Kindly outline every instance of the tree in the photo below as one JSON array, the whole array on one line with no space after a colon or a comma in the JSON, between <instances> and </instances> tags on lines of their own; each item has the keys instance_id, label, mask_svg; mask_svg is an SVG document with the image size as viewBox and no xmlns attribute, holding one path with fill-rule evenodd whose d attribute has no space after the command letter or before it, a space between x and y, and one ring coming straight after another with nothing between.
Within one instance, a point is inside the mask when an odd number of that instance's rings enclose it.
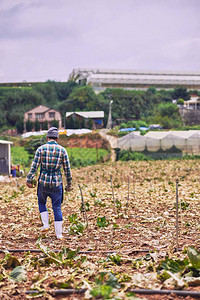
<instances>
[{"instance_id":1,"label":"tree","mask_svg":"<svg viewBox=\"0 0 200 300\"><path fill-rule=\"evenodd\" d=\"M28 132L32 131L34 125L33 122L32 123L29 119L26 123L26 131Z\"/></svg>"},{"instance_id":2,"label":"tree","mask_svg":"<svg viewBox=\"0 0 200 300\"><path fill-rule=\"evenodd\" d=\"M35 131L40 131L40 122L36 119L35 123L34 124Z\"/></svg>"},{"instance_id":3,"label":"tree","mask_svg":"<svg viewBox=\"0 0 200 300\"><path fill-rule=\"evenodd\" d=\"M172 94L173 98L173 99L177 99L181 98L185 100L189 100L190 99L190 95L188 91L187 92L187 88L181 87L177 88L175 88Z\"/></svg>"},{"instance_id":4,"label":"tree","mask_svg":"<svg viewBox=\"0 0 200 300\"><path fill-rule=\"evenodd\" d=\"M161 103L160 105L159 103L158 110L158 114L162 117L166 116L170 117L179 112L177 111L179 110L177 106L178 105L176 105L172 103Z\"/></svg>"},{"instance_id":5,"label":"tree","mask_svg":"<svg viewBox=\"0 0 200 300\"><path fill-rule=\"evenodd\" d=\"M69 96L72 92L74 88L78 86L78 84L74 81L62 82L48 81L48 83L52 85L54 88L56 92L58 100L61 101L65 101Z\"/></svg>"},{"instance_id":6,"label":"tree","mask_svg":"<svg viewBox=\"0 0 200 300\"><path fill-rule=\"evenodd\" d=\"M184 100L180 98L179 98L177 102L178 105L184 105Z\"/></svg>"},{"instance_id":7,"label":"tree","mask_svg":"<svg viewBox=\"0 0 200 300\"><path fill-rule=\"evenodd\" d=\"M57 101L58 101L56 92L54 86L48 82L44 83L40 83L33 86L33 89L38 93L42 95L42 96L45 100L45 104L48 105L54 106Z\"/></svg>"},{"instance_id":8,"label":"tree","mask_svg":"<svg viewBox=\"0 0 200 300\"><path fill-rule=\"evenodd\" d=\"M11 127L15 126L19 126L19 120L23 119L24 115L25 112L30 109L37 105L41 104L43 100L42 96L37 93L37 92L33 91L30 89L14 89L12 92L12 89L8 89L8 91L3 93L3 94L0 101L0 110L3 111L4 117L6 121L6 126Z\"/></svg>"},{"instance_id":9,"label":"tree","mask_svg":"<svg viewBox=\"0 0 200 300\"><path fill-rule=\"evenodd\" d=\"M29 153L29 157L32 158L33 154L34 155L37 148L46 142L46 137L42 136L44 137L33 137L29 140L26 142L25 146L25 150Z\"/></svg>"},{"instance_id":10,"label":"tree","mask_svg":"<svg viewBox=\"0 0 200 300\"><path fill-rule=\"evenodd\" d=\"M59 121L58 121L54 119L51 123L52 128L53 127L55 127L59 128Z\"/></svg>"},{"instance_id":11,"label":"tree","mask_svg":"<svg viewBox=\"0 0 200 300\"><path fill-rule=\"evenodd\" d=\"M5 126L7 122L6 117L6 112L1 110L0 108L0 127L1 127Z\"/></svg>"},{"instance_id":12,"label":"tree","mask_svg":"<svg viewBox=\"0 0 200 300\"><path fill-rule=\"evenodd\" d=\"M149 87L147 91L150 93L155 95L157 91L155 87L154 86L150 86L152 87Z\"/></svg>"},{"instance_id":13,"label":"tree","mask_svg":"<svg viewBox=\"0 0 200 300\"><path fill-rule=\"evenodd\" d=\"M95 110L99 110L101 106L100 103L99 99L98 97L90 86L84 86L82 87L78 87L74 89L70 95L67 100L68 103L66 103L66 110L64 111L85 111L90 110L88 111ZM65 103L62 104L65 105ZM71 104L70 102L71 100Z\"/></svg>"},{"instance_id":14,"label":"tree","mask_svg":"<svg viewBox=\"0 0 200 300\"><path fill-rule=\"evenodd\" d=\"M144 92L142 91L132 91L120 89L107 89L100 95L104 97L104 98L107 103L106 107L106 114L108 114L109 104L110 100L113 100L112 109L112 114L113 120L118 119L140 119L143 114L143 112L146 107L146 102L145 104L146 99L144 97Z\"/></svg>"},{"instance_id":15,"label":"tree","mask_svg":"<svg viewBox=\"0 0 200 300\"><path fill-rule=\"evenodd\" d=\"M17 132L21 134L23 133L24 129L24 123L23 119L19 119L16 123Z\"/></svg>"},{"instance_id":16,"label":"tree","mask_svg":"<svg viewBox=\"0 0 200 300\"><path fill-rule=\"evenodd\" d=\"M45 122L42 123L42 130L48 130L48 123L46 119Z\"/></svg>"},{"instance_id":17,"label":"tree","mask_svg":"<svg viewBox=\"0 0 200 300\"><path fill-rule=\"evenodd\" d=\"M182 124L181 117L179 113L179 109L176 104L170 103L160 103L158 107L154 113L154 117L150 120L154 122L152 123L157 123L161 125L162 127L167 129L180 127Z\"/></svg>"}]
</instances>

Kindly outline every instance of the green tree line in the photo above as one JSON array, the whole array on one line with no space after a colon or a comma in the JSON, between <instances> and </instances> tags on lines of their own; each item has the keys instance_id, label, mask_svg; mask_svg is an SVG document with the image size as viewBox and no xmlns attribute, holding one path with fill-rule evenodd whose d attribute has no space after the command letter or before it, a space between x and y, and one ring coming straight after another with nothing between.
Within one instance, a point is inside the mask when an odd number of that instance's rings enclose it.
<instances>
[{"instance_id":1,"label":"green tree line","mask_svg":"<svg viewBox=\"0 0 200 300\"><path fill-rule=\"evenodd\" d=\"M103 110L105 114L104 125L107 120L110 100L113 100L112 109L112 119L116 123L121 120L142 120L148 123L159 123L166 128L177 127L182 123L178 111L177 105L172 104L172 99L181 99L186 100L190 98L189 92L184 88L179 88L172 90L156 90L153 86L146 91L136 90L113 89L109 88L99 94L95 94L92 87L85 85L81 86L73 81L64 82L46 81L48 82L34 84L30 87L12 88L6 88L0 87L0 130L17 127L19 133L23 132L23 121L24 113L38 105L45 105L51 108L57 109L61 113L64 121L66 111L80 111Z\"/></svg>"}]
</instances>

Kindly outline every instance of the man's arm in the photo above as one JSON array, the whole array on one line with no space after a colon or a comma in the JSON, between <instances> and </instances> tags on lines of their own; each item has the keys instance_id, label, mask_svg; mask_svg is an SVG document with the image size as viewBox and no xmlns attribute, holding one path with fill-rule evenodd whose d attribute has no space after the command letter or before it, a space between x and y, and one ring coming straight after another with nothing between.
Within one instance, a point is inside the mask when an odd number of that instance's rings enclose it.
<instances>
[{"instance_id":1,"label":"man's arm","mask_svg":"<svg viewBox=\"0 0 200 300\"><path fill-rule=\"evenodd\" d=\"M70 164L68 156L67 151L65 150L63 158L63 165L65 176L66 176L67 184L65 187L66 192L67 191L71 191L72 189L71 183L72 179Z\"/></svg>"},{"instance_id":2,"label":"man's arm","mask_svg":"<svg viewBox=\"0 0 200 300\"><path fill-rule=\"evenodd\" d=\"M27 180L26 185L30 188L34 187L33 186L33 180L40 163L41 159L40 153L39 149L37 149L35 155L35 156L31 165L31 167L27 175Z\"/></svg>"}]
</instances>

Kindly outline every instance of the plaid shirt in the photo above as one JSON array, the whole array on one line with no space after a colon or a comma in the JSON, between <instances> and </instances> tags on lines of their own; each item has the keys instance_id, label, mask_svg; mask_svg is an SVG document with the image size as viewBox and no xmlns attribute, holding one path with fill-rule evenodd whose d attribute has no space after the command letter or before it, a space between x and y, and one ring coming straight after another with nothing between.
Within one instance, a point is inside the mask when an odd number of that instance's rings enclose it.
<instances>
[{"instance_id":1,"label":"plaid shirt","mask_svg":"<svg viewBox=\"0 0 200 300\"><path fill-rule=\"evenodd\" d=\"M59 186L62 182L61 167L63 164L64 171L67 181L68 186L70 186L72 178L71 174L70 165L67 152L65 148L59 145L58 145L56 141L50 141L45 144L41 146L37 149L29 172L27 176L27 183L31 183L35 175L39 165L41 165L41 169L39 178L39 182L44 186L49 187L55 187Z\"/></svg>"}]
</instances>

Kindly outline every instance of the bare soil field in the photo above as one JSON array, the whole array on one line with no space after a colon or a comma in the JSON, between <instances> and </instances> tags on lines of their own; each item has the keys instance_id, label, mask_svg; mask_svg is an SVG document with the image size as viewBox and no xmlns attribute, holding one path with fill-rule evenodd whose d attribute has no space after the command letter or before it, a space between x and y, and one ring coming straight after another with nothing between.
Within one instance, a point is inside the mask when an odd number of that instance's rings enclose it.
<instances>
[{"instance_id":1,"label":"bare soil field","mask_svg":"<svg viewBox=\"0 0 200 300\"><path fill-rule=\"evenodd\" d=\"M25 299L37 297L39 299L86 299L90 298L107 299L136 299L131 292L134 289L170 290L199 292L200 288L200 278L197 270L195 279L190 281L183 277L187 272L187 265L179 272L172 272L169 266L164 269L162 262L168 259L179 262L188 259L187 248L192 247L198 250L200 246L200 228L199 217L200 205L199 198L200 176L198 160L139 162L120 162L101 164L84 168L72 170L73 180L73 192L65 193L62 207L63 215L63 240L59 241L55 238L53 213L49 198L48 205L50 220L50 230L44 235L40 231L42 225L39 216L36 189L28 189L25 184L26 178L12 178L0 183L0 251L0 299ZM141 295L136 293L137 299L184 299L176 294L167 295ZM63 289L82 290L81 294L56 295L55 292ZM179 204L178 217L178 227L177 229L176 208L177 187ZM82 198L85 205L85 212L81 209ZM18 274L12 275L17 266ZM189 294L185 299L194 299Z\"/></svg>"}]
</instances>

